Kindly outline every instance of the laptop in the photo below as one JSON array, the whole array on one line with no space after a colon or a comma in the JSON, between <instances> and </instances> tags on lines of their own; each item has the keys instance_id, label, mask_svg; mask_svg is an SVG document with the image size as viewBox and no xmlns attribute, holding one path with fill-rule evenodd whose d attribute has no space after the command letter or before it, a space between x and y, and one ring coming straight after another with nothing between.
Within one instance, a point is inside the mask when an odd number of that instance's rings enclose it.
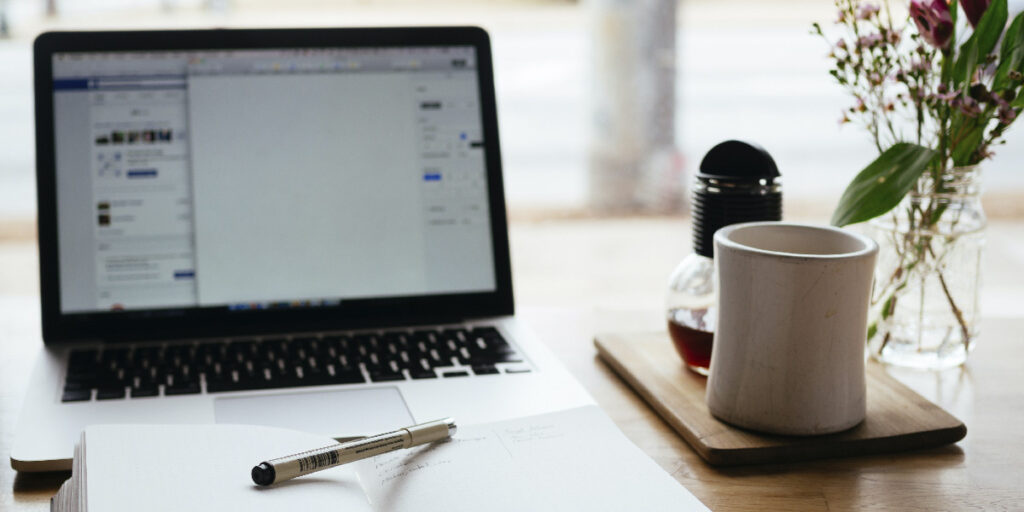
<instances>
[{"instance_id":1,"label":"laptop","mask_svg":"<svg viewBox=\"0 0 1024 512\"><path fill-rule=\"evenodd\" d=\"M361 436L449 416L466 425L592 404L592 399L543 345L515 320L490 47L487 33L474 27L304 29L45 33L34 46L39 238L43 347L30 381L11 456L12 468L21 471L68 470L80 429L97 423L246 423L293 428L334 437Z\"/></svg>"}]
</instances>

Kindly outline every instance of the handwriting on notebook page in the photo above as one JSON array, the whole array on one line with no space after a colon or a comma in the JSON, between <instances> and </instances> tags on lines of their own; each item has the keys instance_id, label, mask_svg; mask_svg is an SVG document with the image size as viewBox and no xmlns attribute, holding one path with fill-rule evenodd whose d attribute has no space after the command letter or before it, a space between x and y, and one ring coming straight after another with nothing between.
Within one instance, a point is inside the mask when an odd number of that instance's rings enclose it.
<instances>
[{"instance_id":1,"label":"handwriting on notebook page","mask_svg":"<svg viewBox=\"0 0 1024 512\"><path fill-rule=\"evenodd\" d=\"M472 445L485 441L487 437L479 436L454 438L403 452L394 452L371 458L376 480L381 487L386 486L396 480L403 479L422 471L433 470L453 463L453 457L458 452Z\"/></svg>"},{"instance_id":2,"label":"handwriting on notebook page","mask_svg":"<svg viewBox=\"0 0 1024 512\"><path fill-rule=\"evenodd\" d=\"M559 425L551 423L544 424L539 424L529 425L511 428L506 428L502 430L503 437L512 444L516 445L540 441L565 438L565 432Z\"/></svg>"}]
</instances>

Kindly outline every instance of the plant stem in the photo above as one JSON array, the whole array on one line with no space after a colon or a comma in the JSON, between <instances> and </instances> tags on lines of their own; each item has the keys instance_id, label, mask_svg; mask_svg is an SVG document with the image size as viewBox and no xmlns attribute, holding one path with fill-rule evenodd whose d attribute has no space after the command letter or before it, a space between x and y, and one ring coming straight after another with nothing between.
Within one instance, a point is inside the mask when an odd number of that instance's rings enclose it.
<instances>
[{"instance_id":1,"label":"plant stem","mask_svg":"<svg viewBox=\"0 0 1024 512\"><path fill-rule=\"evenodd\" d=\"M969 328L960 309L957 305L947 284L942 271L936 268L936 274L940 283L941 287L961 330L962 338L962 342L966 351L970 347L971 337ZM934 259L939 260L929 244L929 251Z\"/></svg>"},{"instance_id":2,"label":"plant stem","mask_svg":"<svg viewBox=\"0 0 1024 512\"><path fill-rule=\"evenodd\" d=\"M937 272L938 278L945 295L954 314L959 324L962 335L962 341L965 351L969 349L971 340L971 334L961 311L956 304L941 272Z\"/></svg>"}]
</instances>

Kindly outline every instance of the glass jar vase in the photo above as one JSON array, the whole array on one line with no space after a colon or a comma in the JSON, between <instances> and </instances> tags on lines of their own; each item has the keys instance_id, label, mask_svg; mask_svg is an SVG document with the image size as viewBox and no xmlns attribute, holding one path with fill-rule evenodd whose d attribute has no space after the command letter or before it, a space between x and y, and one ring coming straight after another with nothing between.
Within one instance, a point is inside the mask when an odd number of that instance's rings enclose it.
<instances>
[{"instance_id":1,"label":"glass jar vase","mask_svg":"<svg viewBox=\"0 0 1024 512\"><path fill-rule=\"evenodd\" d=\"M976 166L954 168L942 173L925 173L916 186L891 212L869 222L869 233L880 247L872 298L871 318L868 331L868 347L872 356L883 363L925 369L942 369L964 364L969 352L974 349L980 332L979 297L986 219L980 200L980 169Z\"/></svg>"}]
</instances>

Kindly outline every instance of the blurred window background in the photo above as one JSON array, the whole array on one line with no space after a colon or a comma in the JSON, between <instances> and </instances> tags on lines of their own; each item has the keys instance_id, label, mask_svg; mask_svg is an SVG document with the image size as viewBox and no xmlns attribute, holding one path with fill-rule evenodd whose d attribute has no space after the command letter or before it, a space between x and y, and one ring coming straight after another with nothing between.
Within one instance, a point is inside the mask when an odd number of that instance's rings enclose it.
<instances>
[{"instance_id":1,"label":"blurred window background","mask_svg":"<svg viewBox=\"0 0 1024 512\"><path fill-rule=\"evenodd\" d=\"M512 219L643 213L685 213L690 181L705 151L721 140L736 138L758 142L774 156L783 175L786 216L826 221L844 186L876 154L863 129L837 123L848 101L827 74L826 44L808 32L815 20L828 27L835 16L831 2L820 0L580 0L286 0L0 0L0 237L33 236L35 210L31 46L34 36L45 30L234 27L420 25L475 24L488 29L493 41L500 130L508 201ZM1024 211L1015 199L1024 191L1024 174L1016 168L1024 159L1024 134L1014 127L992 161L985 164L986 208L991 216L1014 216Z\"/></svg>"}]
</instances>

